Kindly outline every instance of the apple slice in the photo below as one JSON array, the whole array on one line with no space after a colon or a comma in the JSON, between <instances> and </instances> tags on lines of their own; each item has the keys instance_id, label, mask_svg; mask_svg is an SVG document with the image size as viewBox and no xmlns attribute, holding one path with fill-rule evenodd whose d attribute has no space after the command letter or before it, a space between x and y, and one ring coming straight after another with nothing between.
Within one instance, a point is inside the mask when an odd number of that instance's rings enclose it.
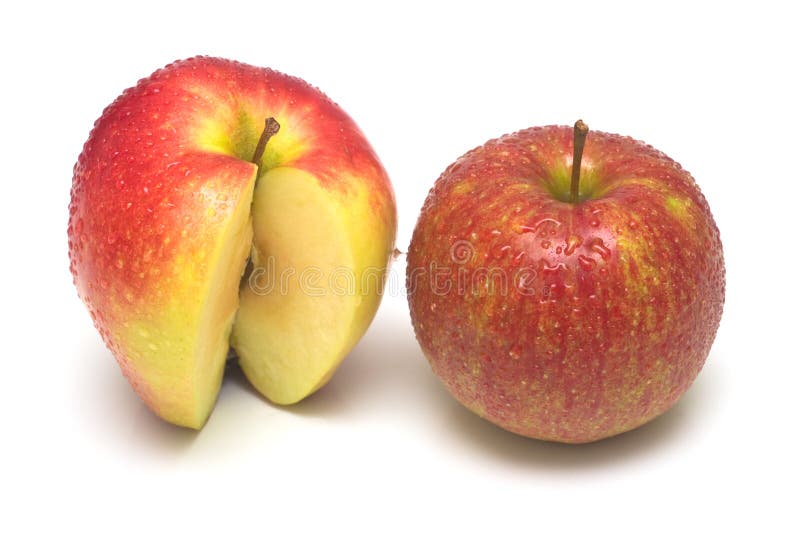
<instances>
[{"instance_id":1,"label":"apple slice","mask_svg":"<svg viewBox=\"0 0 800 534\"><path fill-rule=\"evenodd\" d=\"M179 159L172 168L182 169L180 176L188 172L191 181L162 175L141 188L138 206L127 200L119 210L112 209L119 203L110 200L102 207L115 212L115 219L97 219L95 211L87 210L73 227L75 238L73 256L84 261L93 260L92 268L84 264L73 267L86 275L77 279L79 293L91 295L90 312L127 378L148 406L164 419L197 429L204 424L214 404L221 383L230 334L238 305L238 286L249 256L252 239L251 207L257 167L241 160L213 154L194 154ZM91 204L103 204L93 196L105 194L103 186L84 192ZM167 198L151 198L150 189L170 191Z\"/></svg>"},{"instance_id":2,"label":"apple slice","mask_svg":"<svg viewBox=\"0 0 800 534\"><path fill-rule=\"evenodd\" d=\"M193 358L187 359L194 364L195 399L187 421L189 426L198 427L203 425L214 405L222 379L225 361L229 351L229 340L239 303L237 289L249 255L253 238L251 210L252 199L256 173L254 168L253 178L243 192L238 204L230 215L226 230L220 233L217 245L208 264L214 267L205 290L205 304L199 306L203 311L197 332L197 342Z\"/></svg>"}]
</instances>

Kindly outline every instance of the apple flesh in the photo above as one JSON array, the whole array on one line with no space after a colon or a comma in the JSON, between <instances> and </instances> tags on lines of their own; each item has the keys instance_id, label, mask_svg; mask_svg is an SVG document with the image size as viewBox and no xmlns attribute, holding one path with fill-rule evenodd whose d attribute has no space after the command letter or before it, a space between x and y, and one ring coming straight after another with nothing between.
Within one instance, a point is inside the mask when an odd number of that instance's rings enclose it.
<instances>
[{"instance_id":1,"label":"apple flesh","mask_svg":"<svg viewBox=\"0 0 800 534\"><path fill-rule=\"evenodd\" d=\"M100 116L75 167L69 217L70 266L79 294L88 307L95 324L134 389L154 412L171 423L200 429L215 403L231 341L246 375L257 389L276 403L295 403L323 385L366 329L379 304L384 272L394 247L396 212L391 184L376 155L353 121L321 92L300 80L274 71L216 58L199 57L170 64L126 91ZM267 117L276 120L281 129L269 139L258 161L251 163ZM353 282L342 290L338 285L340 277Z\"/></svg>"},{"instance_id":2,"label":"apple flesh","mask_svg":"<svg viewBox=\"0 0 800 534\"><path fill-rule=\"evenodd\" d=\"M528 129L496 139L467 153L445 170L429 194L415 229L408 254L407 285L415 334L433 370L458 401L477 414L510 431L537 439L575 443L594 441L635 428L669 409L692 383L705 362L720 321L724 299L725 276L721 240L707 203L691 175L663 153L630 138L593 131L586 137L575 198L571 196L574 128L554 126Z\"/></svg>"}]
</instances>

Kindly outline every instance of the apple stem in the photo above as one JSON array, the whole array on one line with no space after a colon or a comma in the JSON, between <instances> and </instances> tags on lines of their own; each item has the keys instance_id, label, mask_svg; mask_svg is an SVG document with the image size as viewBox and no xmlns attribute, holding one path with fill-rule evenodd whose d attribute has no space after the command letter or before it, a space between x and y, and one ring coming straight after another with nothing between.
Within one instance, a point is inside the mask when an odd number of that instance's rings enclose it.
<instances>
[{"instance_id":1,"label":"apple stem","mask_svg":"<svg viewBox=\"0 0 800 534\"><path fill-rule=\"evenodd\" d=\"M584 149L585 143L589 128L582 120L578 120L574 125L573 138L573 161L571 178L570 199L570 203L577 203L579 198L579 188L581 164L582 154Z\"/></svg>"},{"instance_id":2,"label":"apple stem","mask_svg":"<svg viewBox=\"0 0 800 534\"><path fill-rule=\"evenodd\" d=\"M280 125L274 117L270 117L265 120L265 125L258 142L251 162L257 165L259 165L264 153L267 143L280 129Z\"/></svg>"}]
</instances>

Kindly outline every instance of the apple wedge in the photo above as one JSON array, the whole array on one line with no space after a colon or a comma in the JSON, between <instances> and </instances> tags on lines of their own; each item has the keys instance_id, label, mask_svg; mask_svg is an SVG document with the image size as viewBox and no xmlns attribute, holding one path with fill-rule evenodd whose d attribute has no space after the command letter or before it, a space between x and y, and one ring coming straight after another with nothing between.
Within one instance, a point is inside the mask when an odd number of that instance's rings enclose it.
<instances>
[{"instance_id":1,"label":"apple wedge","mask_svg":"<svg viewBox=\"0 0 800 534\"><path fill-rule=\"evenodd\" d=\"M353 121L321 92L300 80L277 72L220 59L199 57L170 64L126 91L100 116L74 169L69 228L70 267L78 290L97 328L135 390L154 412L171 423L200 429L214 406L231 343L249 380L270 400L282 404L297 402L323 385L367 328L379 305L386 268L395 244L396 212L391 184L376 155Z\"/></svg>"}]
</instances>

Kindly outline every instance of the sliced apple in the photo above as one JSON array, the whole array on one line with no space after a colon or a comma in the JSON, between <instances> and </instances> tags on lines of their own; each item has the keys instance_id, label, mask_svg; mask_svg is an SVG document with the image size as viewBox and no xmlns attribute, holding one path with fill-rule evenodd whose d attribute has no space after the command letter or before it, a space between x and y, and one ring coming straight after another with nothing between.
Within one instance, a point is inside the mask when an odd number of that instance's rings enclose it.
<instances>
[{"instance_id":1,"label":"sliced apple","mask_svg":"<svg viewBox=\"0 0 800 534\"><path fill-rule=\"evenodd\" d=\"M322 93L296 77L221 59L198 57L168 65L125 92L102 113L75 167L69 222L70 267L78 290L98 329L135 391L158 416L176 424L200 429L208 417L219 389L231 336L245 374L264 395L281 405L298 401L324 384L350 349L364 333L380 302L385 268L394 244L396 213L390 182L376 155L352 119ZM258 274L274 276L275 288L258 286Z\"/></svg>"}]
</instances>

